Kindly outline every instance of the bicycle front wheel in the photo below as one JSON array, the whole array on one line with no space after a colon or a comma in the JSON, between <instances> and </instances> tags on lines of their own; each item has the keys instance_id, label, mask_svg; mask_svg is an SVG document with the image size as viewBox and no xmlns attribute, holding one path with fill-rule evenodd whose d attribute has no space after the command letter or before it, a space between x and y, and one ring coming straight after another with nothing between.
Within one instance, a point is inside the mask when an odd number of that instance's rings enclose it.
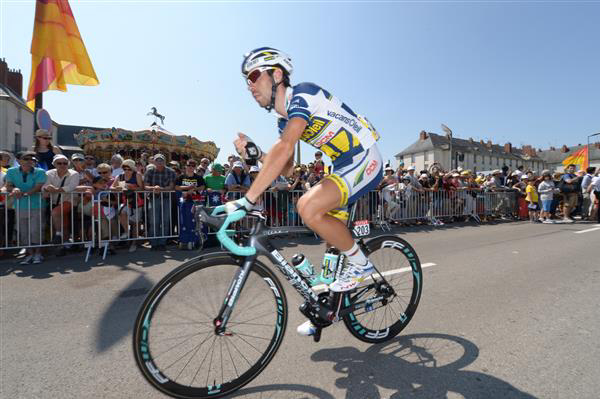
<instances>
[{"instance_id":1,"label":"bicycle front wheel","mask_svg":"<svg viewBox=\"0 0 600 399\"><path fill-rule=\"evenodd\" d=\"M228 322L225 333L217 335L213 321L217 316L236 273L241 266L241 262L227 254L193 259L176 269L160 281L152 290L144 301L136 319L133 334L133 344L136 363L144 376L155 388L168 395L179 398L217 398L229 394L247 384L263 370L274 356L283 338L287 322L287 301L281 284L272 271L258 261L253 265Z\"/></svg>"},{"instance_id":2,"label":"bicycle front wheel","mask_svg":"<svg viewBox=\"0 0 600 399\"><path fill-rule=\"evenodd\" d=\"M344 323L353 336L365 342L374 343L384 342L396 336L407 326L416 311L421 295L423 278L419 259L413 248L404 240L395 236L380 236L366 242L367 250L366 254L377 270L366 280L366 284L370 289L358 288L355 293L344 295L345 306L381 295L373 281L386 284L393 290L393 294L386 303L376 302L370 308L365 307L351 313L344 317Z\"/></svg>"}]
</instances>

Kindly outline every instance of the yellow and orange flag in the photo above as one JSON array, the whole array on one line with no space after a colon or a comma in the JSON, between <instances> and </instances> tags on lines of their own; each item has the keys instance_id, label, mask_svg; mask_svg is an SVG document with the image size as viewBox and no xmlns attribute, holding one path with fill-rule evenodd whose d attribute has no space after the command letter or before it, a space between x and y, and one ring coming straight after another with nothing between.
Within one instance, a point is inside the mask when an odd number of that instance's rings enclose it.
<instances>
[{"instance_id":1,"label":"yellow and orange flag","mask_svg":"<svg viewBox=\"0 0 600 399\"><path fill-rule=\"evenodd\" d=\"M66 91L69 84L93 86L100 84L97 77L75 21L68 0L37 0L33 35L31 48L32 60L32 69L27 98L27 104L33 111L36 95L47 90L55 90Z\"/></svg>"},{"instance_id":2,"label":"yellow and orange flag","mask_svg":"<svg viewBox=\"0 0 600 399\"><path fill-rule=\"evenodd\" d=\"M585 169L589 167L588 147L587 145L582 148L573 154L569 156L562 161L563 166L566 167L571 164L578 165L580 169Z\"/></svg>"}]
</instances>

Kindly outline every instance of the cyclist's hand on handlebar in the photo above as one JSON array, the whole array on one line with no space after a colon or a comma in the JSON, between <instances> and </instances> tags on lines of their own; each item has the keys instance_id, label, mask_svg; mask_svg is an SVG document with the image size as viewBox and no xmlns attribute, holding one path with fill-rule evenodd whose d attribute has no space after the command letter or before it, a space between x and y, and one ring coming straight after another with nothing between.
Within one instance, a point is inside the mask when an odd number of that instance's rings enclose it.
<instances>
[{"instance_id":1,"label":"cyclist's hand on handlebar","mask_svg":"<svg viewBox=\"0 0 600 399\"><path fill-rule=\"evenodd\" d=\"M243 210L247 212L252 210L255 204L255 203L250 202L245 196L235 201L233 201L227 202L225 206L226 207L226 211L228 214L234 212L238 210Z\"/></svg>"}]
</instances>

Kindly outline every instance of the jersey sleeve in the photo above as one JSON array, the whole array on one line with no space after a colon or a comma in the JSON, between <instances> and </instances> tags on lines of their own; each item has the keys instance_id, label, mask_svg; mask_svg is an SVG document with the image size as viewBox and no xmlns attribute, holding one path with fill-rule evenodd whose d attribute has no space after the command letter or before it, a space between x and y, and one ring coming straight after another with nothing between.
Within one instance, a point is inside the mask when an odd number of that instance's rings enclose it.
<instances>
[{"instance_id":1,"label":"jersey sleeve","mask_svg":"<svg viewBox=\"0 0 600 399\"><path fill-rule=\"evenodd\" d=\"M322 89L317 85L310 83L301 83L294 87L292 97L287 110L288 116L288 120L294 117L300 117L310 123L310 118L317 110L317 104L316 97Z\"/></svg>"}]
</instances>

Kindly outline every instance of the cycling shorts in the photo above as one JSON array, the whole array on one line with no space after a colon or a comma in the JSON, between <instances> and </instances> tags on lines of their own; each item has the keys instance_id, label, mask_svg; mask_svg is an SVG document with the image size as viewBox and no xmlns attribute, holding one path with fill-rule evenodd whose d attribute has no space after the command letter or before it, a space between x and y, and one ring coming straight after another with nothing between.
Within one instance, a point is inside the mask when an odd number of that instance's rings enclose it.
<instances>
[{"instance_id":1,"label":"cycling shorts","mask_svg":"<svg viewBox=\"0 0 600 399\"><path fill-rule=\"evenodd\" d=\"M383 178L383 164L381 156L376 145L372 145L370 148L354 156L351 163L340 168L335 168L332 174L326 176L325 178L335 183L341 193L341 198L339 207L327 213L343 221L348 220L348 206L352 204L368 192L374 190Z\"/></svg>"}]
</instances>

